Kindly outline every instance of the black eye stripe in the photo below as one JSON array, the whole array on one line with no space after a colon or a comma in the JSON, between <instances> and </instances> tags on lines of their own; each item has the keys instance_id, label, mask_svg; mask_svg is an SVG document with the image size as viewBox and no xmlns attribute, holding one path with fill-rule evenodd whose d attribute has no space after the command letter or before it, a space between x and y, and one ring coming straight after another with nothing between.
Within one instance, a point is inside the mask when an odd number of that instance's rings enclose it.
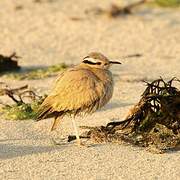
<instances>
[{"instance_id":1,"label":"black eye stripe","mask_svg":"<svg viewBox=\"0 0 180 180\"><path fill-rule=\"evenodd\" d=\"M96 63L86 60L85 60L82 62L86 64L97 65L101 65L101 62L96 62Z\"/></svg>"}]
</instances>

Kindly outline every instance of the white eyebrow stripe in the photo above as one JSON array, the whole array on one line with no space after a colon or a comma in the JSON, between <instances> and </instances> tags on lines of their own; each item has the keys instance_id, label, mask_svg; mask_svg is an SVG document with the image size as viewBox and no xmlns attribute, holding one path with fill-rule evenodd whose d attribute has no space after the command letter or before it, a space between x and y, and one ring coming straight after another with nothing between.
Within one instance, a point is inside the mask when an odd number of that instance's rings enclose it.
<instances>
[{"instance_id":1,"label":"white eyebrow stripe","mask_svg":"<svg viewBox=\"0 0 180 180\"><path fill-rule=\"evenodd\" d=\"M89 61L93 63L97 63L98 61L96 59L89 57L88 57L83 60L88 61Z\"/></svg>"}]
</instances>

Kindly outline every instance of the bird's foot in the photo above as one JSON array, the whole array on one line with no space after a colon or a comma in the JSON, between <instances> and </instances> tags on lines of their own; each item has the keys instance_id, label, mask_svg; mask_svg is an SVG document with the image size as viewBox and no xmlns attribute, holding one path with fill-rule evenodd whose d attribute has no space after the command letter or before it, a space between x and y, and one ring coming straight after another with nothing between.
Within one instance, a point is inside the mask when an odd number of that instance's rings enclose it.
<instances>
[{"instance_id":1,"label":"bird's foot","mask_svg":"<svg viewBox=\"0 0 180 180\"><path fill-rule=\"evenodd\" d=\"M61 139L62 141L58 142L54 139L52 137L51 142L52 144L56 146L65 145L67 143L63 142L64 139L65 141L65 138Z\"/></svg>"}]
</instances>

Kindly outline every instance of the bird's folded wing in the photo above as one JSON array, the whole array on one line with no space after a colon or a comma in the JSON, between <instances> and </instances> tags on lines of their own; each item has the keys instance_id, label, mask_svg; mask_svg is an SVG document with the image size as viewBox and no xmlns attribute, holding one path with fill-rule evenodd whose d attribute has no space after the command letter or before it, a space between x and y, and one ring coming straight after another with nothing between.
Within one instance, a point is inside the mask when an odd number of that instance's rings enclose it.
<instances>
[{"instance_id":1,"label":"bird's folded wing","mask_svg":"<svg viewBox=\"0 0 180 180\"><path fill-rule=\"evenodd\" d=\"M102 82L90 71L81 69L82 70L74 70L68 71L61 76L56 82L56 84L52 92L46 99L43 104L47 106L51 106L52 110L60 112L61 111L68 111L82 109L88 107L89 107L95 103L97 103L100 101L100 97L104 95L105 94Z\"/></svg>"}]
</instances>

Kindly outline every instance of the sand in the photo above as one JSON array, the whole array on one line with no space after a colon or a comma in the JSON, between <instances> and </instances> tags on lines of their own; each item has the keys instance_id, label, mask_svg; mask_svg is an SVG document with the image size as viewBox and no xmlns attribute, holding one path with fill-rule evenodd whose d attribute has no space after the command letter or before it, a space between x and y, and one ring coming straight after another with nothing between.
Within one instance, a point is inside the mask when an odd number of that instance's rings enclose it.
<instances>
[{"instance_id":1,"label":"sand","mask_svg":"<svg viewBox=\"0 0 180 180\"><path fill-rule=\"evenodd\" d=\"M179 10L163 9L145 9L141 8L131 16L121 17L114 19L110 19L104 16L85 15L84 10L97 6L107 8L110 2L115 2L120 3L120 1L111 1L81 0L55 1L42 0L42 3L34 3L33 0L20 0L14 1L0 0L0 53L7 55L15 51L22 57L18 62L25 68L31 66L46 66L63 62L70 64L76 64L80 62L83 57L92 51L100 51L110 58L120 60L123 64L120 66L112 67L115 81L115 86L113 98L103 109L86 118L77 120L80 125L104 125L113 119L119 120L125 117L129 108L138 101L146 85L139 81L144 78L151 80L160 76L164 77L167 80L175 76L180 78L180 14ZM58 146L52 145L52 137L61 143L61 138L73 133L72 125L69 118L65 118L58 130L52 133L49 132L51 120L46 120L36 123L32 120L22 121L8 121L0 117L0 179L84 179L102 180L111 179L120 179L124 180L137 179L162 179L160 180L169 179L176 180L180 179L180 151L172 151L165 154L154 154L149 152L142 148L124 145L112 144L96 144L88 148L79 148L73 143L68 143ZM38 89L42 93L49 92L55 77L31 81L17 81L4 79L0 76L0 81L5 81L13 86L17 86L27 84ZM143 56L140 58L124 59L120 57L140 52ZM71 18L80 18L80 20L75 21ZM18 9L22 5L22 9Z\"/></svg>"}]
</instances>

